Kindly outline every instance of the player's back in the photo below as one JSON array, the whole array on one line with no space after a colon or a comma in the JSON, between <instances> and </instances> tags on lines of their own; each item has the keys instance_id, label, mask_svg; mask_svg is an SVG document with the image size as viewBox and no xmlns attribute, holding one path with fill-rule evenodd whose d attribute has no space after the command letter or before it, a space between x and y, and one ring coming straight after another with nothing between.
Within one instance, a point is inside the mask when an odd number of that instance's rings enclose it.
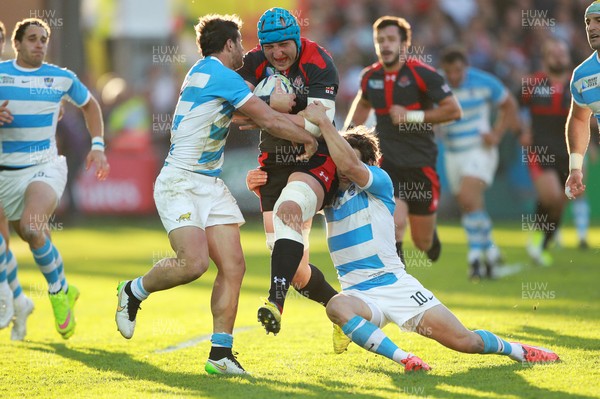
<instances>
[{"instance_id":1,"label":"player's back","mask_svg":"<svg viewBox=\"0 0 600 399\"><path fill-rule=\"evenodd\" d=\"M224 148L234 110L244 104L252 95L243 80L233 71L222 64L217 58L210 56L198 61L190 70L183 83L180 96L175 110L171 132L171 144L165 164L171 165L184 169L212 176L218 176L222 169Z\"/></svg>"},{"instance_id":2,"label":"player's back","mask_svg":"<svg viewBox=\"0 0 600 399\"><path fill-rule=\"evenodd\" d=\"M51 161L58 156L55 137L59 113L62 99L66 98L77 106L81 106L88 102L90 96L89 92L71 71L51 64L44 63L37 69L27 69L18 66L15 60L0 62L0 97L2 101L9 100L8 107L14 118L12 122L0 126L0 165L11 168L21 168Z\"/></svg>"},{"instance_id":3,"label":"player's back","mask_svg":"<svg viewBox=\"0 0 600 399\"><path fill-rule=\"evenodd\" d=\"M393 283L397 279L393 274L404 273L404 267L395 251L393 214L395 203L393 197L393 189L391 180L387 173L378 167L369 166L372 178L366 188L362 189L353 183L344 191L338 193L332 205L324 210L327 223L327 232L329 251L343 289L356 289L363 290Z\"/></svg>"},{"instance_id":4,"label":"player's back","mask_svg":"<svg viewBox=\"0 0 600 399\"><path fill-rule=\"evenodd\" d=\"M466 71L464 80L459 87L451 87L462 109L462 117L457 121L441 126L440 129L443 134L446 150L452 152L460 152L482 144L481 134L490 133L492 129L491 121L493 106L502 103L508 94L502 83L493 75L470 66Z\"/></svg>"}]
</instances>

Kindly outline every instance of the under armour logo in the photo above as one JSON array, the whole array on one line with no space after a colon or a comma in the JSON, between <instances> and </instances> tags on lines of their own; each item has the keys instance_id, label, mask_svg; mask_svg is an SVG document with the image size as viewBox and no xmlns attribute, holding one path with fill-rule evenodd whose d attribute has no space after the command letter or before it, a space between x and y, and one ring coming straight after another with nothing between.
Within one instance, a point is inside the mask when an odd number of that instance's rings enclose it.
<instances>
[{"instance_id":1,"label":"under armour logo","mask_svg":"<svg viewBox=\"0 0 600 399\"><path fill-rule=\"evenodd\" d=\"M385 79L385 81L390 81L395 82L396 78L396 75L394 74L386 74Z\"/></svg>"},{"instance_id":2,"label":"under armour logo","mask_svg":"<svg viewBox=\"0 0 600 399\"><path fill-rule=\"evenodd\" d=\"M283 278L279 278L275 276L274 279L273 278L275 284L280 284L285 285L286 283L286 278L282 277Z\"/></svg>"},{"instance_id":3,"label":"under armour logo","mask_svg":"<svg viewBox=\"0 0 600 399\"><path fill-rule=\"evenodd\" d=\"M319 174L320 178L321 176L325 182L328 182L329 178L322 170Z\"/></svg>"}]
</instances>

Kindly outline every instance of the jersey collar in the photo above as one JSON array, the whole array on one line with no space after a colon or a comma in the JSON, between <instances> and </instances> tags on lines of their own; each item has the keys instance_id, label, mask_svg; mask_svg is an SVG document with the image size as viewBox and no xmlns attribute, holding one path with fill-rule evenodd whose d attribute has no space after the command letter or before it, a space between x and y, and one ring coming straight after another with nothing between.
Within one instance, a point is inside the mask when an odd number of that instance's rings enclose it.
<instances>
[{"instance_id":1,"label":"jersey collar","mask_svg":"<svg viewBox=\"0 0 600 399\"><path fill-rule=\"evenodd\" d=\"M22 67L17 64L16 59L13 59L13 64L14 68L20 71L25 72L34 72L40 69L44 64L43 62L40 67L34 68L26 68Z\"/></svg>"}]
</instances>

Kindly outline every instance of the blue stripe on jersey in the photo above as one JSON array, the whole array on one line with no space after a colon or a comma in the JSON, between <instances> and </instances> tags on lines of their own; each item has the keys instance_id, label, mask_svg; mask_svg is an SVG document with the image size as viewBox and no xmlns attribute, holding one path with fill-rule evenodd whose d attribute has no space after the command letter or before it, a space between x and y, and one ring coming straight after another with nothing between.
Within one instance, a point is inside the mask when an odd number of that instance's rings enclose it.
<instances>
[{"instance_id":1,"label":"blue stripe on jersey","mask_svg":"<svg viewBox=\"0 0 600 399\"><path fill-rule=\"evenodd\" d=\"M190 109L191 110L198 106L215 99L219 98L212 92L203 88L191 86L187 86L183 91L179 100L189 102L194 104Z\"/></svg>"},{"instance_id":2,"label":"blue stripe on jersey","mask_svg":"<svg viewBox=\"0 0 600 399\"><path fill-rule=\"evenodd\" d=\"M221 147L218 151L210 152L203 152L201 157L198 161L198 164L203 164L207 163L212 162L219 159L222 155L224 151L224 147Z\"/></svg>"},{"instance_id":3,"label":"blue stripe on jersey","mask_svg":"<svg viewBox=\"0 0 600 399\"><path fill-rule=\"evenodd\" d=\"M227 136L229 131L229 127L220 127L214 124L211 126L211 130L209 136L209 137L214 140L224 140Z\"/></svg>"},{"instance_id":4,"label":"blue stripe on jersey","mask_svg":"<svg viewBox=\"0 0 600 399\"><path fill-rule=\"evenodd\" d=\"M3 124L0 128L31 128L48 127L53 125L53 121L54 113L49 114L27 115L13 115L13 121L9 124Z\"/></svg>"},{"instance_id":5,"label":"blue stripe on jersey","mask_svg":"<svg viewBox=\"0 0 600 399\"><path fill-rule=\"evenodd\" d=\"M334 252L343 249L366 242L373 239L373 232L370 224L368 224L363 226L339 235L332 237L328 238L328 243L330 250L330 252Z\"/></svg>"},{"instance_id":6,"label":"blue stripe on jersey","mask_svg":"<svg viewBox=\"0 0 600 399\"><path fill-rule=\"evenodd\" d=\"M370 289L389 285L393 284L398 281L397 276L393 273L386 273L354 285L345 289L348 290L352 290L365 291Z\"/></svg>"},{"instance_id":7,"label":"blue stripe on jersey","mask_svg":"<svg viewBox=\"0 0 600 399\"><path fill-rule=\"evenodd\" d=\"M32 153L40 151L50 149L50 139L35 141L2 141L2 151L5 153Z\"/></svg>"},{"instance_id":8,"label":"blue stripe on jersey","mask_svg":"<svg viewBox=\"0 0 600 399\"><path fill-rule=\"evenodd\" d=\"M341 277L348 273L358 269L375 269L384 268L385 266L377 254L369 257L357 260L340 265L336 266L339 276Z\"/></svg>"},{"instance_id":9,"label":"blue stripe on jersey","mask_svg":"<svg viewBox=\"0 0 600 399\"><path fill-rule=\"evenodd\" d=\"M6 87L6 91L3 90L3 99L17 101L32 101L32 98L35 98L35 101L39 101L56 102L60 101L65 92L57 89L37 87L24 88L22 87Z\"/></svg>"},{"instance_id":10,"label":"blue stripe on jersey","mask_svg":"<svg viewBox=\"0 0 600 399\"><path fill-rule=\"evenodd\" d=\"M596 89L584 91L582 95L584 100L584 103L589 104L591 104L595 102L600 101L600 88L596 88Z\"/></svg>"},{"instance_id":11,"label":"blue stripe on jersey","mask_svg":"<svg viewBox=\"0 0 600 399\"><path fill-rule=\"evenodd\" d=\"M196 173L212 177L218 177L223 169L219 168L217 169L211 170L193 171Z\"/></svg>"},{"instance_id":12,"label":"blue stripe on jersey","mask_svg":"<svg viewBox=\"0 0 600 399\"><path fill-rule=\"evenodd\" d=\"M448 132L447 135L449 139L453 139L466 137L471 136L477 136L480 134L478 130L479 129L471 129L471 130L460 132Z\"/></svg>"},{"instance_id":13,"label":"blue stripe on jersey","mask_svg":"<svg viewBox=\"0 0 600 399\"><path fill-rule=\"evenodd\" d=\"M184 119L185 115L175 115L173 121L172 126L172 130L177 130L178 127L180 122Z\"/></svg>"},{"instance_id":14,"label":"blue stripe on jersey","mask_svg":"<svg viewBox=\"0 0 600 399\"><path fill-rule=\"evenodd\" d=\"M327 208L326 220L332 222L341 220L359 211L368 207L368 199L366 195L356 195L342 205L337 209L331 208Z\"/></svg>"},{"instance_id":15,"label":"blue stripe on jersey","mask_svg":"<svg viewBox=\"0 0 600 399\"><path fill-rule=\"evenodd\" d=\"M469 144L461 146L446 146L446 151L454 153L466 151L471 149L475 146L479 144L477 143L472 143L470 144Z\"/></svg>"},{"instance_id":16,"label":"blue stripe on jersey","mask_svg":"<svg viewBox=\"0 0 600 399\"><path fill-rule=\"evenodd\" d=\"M485 99L481 98L463 98L465 99L460 99L460 104L463 109L477 108L482 106L486 103Z\"/></svg>"}]
</instances>

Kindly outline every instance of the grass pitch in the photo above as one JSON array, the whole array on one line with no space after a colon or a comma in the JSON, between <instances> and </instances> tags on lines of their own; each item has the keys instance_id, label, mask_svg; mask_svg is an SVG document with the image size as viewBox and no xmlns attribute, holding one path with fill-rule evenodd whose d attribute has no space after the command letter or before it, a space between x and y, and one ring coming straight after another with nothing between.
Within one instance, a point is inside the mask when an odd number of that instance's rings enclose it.
<instances>
[{"instance_id":1,"label":"grass pitch","mask_svg":"<svg viewBox=\"0 0 600 399\"><path fill-rule=\"evenodd\" d=\"M498 281L467 282L464 234L459 226L441 226L440 235L444 245L441 260L433 265L407 247L407 270L438 296L470 329L485 328L507 339L544 346L555 350L563 360L560 364L527 366L503 357L459 354L415 334L402 333L393 325L383 329L402 349L417 354L434 368L429 374L405 375L398 365L352 344L348 352L334 356L331 347L331 326L322 307L293 293L287 301L280 335L267 337L256 320L256 310L268 290L269 260L260 224L250 223L241 229L247 265L236 325L234 348L242 365L253 374L248 377L209 376L202 370L210 349L211 317L209 303L215 268L192 284L156 294L142 304L134 339L124 340L116 330L114 319L117 282L145 273L157 260L172 253L159 221L91 222L54 232L53 238L64 259L68 280L79 287L82 295L76 307L77 327L75 335L66 342L55 331L45 283L26 246L13 236L11 244L19 262L19 276L25 293L34 300L36 308L29 320L27 340L21 343L10 342L10 328L0 331L0 398L41 397L173 398L180 397L233 398L280 398L284 397L329 398L496 398L500 399L529 398L563 399L600 398L600 248L600 229L590 230L591 248L585 252L575 249L575 232L563 228L564 246L553 250L555 265L549 269L529 266L524 248L528 236L518 225L495 228L495 237L509 263L522 263L523 270ZM321 267L329 281L338 287L327 251L322 228L316 227L311 236L311 261Z\"/></svg>"}]
</instances>

